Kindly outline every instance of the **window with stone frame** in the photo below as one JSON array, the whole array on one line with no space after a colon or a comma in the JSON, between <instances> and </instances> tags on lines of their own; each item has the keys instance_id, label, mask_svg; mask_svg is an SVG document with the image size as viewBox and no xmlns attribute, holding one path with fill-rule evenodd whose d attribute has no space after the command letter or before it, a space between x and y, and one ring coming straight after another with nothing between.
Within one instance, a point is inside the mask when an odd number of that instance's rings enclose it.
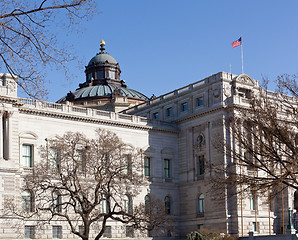
<instances>
[{"instance_id":1,"label":"window with stone frame","mask_svg":"<svg viewBox=\"0 0 298 240\"><path fill-rule=\"evenodd\" d=\"M130 214L131 212L132 214L132 200L130 196L126 194L125 196L124 194L123 201L123 211Z\"/></svg>"},{"instance_id":2,"label":"window with stone frame","mask_svg":"<svg viewBox=\"0 0 298 240\"><path fill-rule=\"evenodd\" d=\"M168 117L174 116L173 115L173 109L174 108L170 107L166 109L166 113Z\"/></svg>"},{"instance_id":3,"label":"window with stone frame","mask_svg":"<svg viewBox=\"0 0 298 240\"><path fill-rule=\"evenodd\" d=\"M132 156L130 154L126 154L124 157L123 162L124 166L123 167L123 173L129 175L133 174L132 173Z\"/></svg>"},{"instance_id":4,"label":"window with stone frame","mask_svg":"<svg viewBox=\"0 0 298 240\"><path fill-rule=\"evenodd\" d=\"M171 215L172 213L172 211L171 206L172 208L171 203L171 198L170 196L166 196L164 200L165 208L165 212L167 215Z\"/></svg>"},{"instance_id":5,"label":"window with stone frame","mask_svg":"<svg viewBox=\"0 0 298 240\"><path fill-rule=\"evenodd\" d=\"M35 239L35 231L36 227L34 226L25 226L24 231L24 238L27 239Z\"/></svg>"},{"instance_id":6,"label":"window with stone frame","mask_svg":"<svg viewBox=\"0 0 298 240\"><path fill-rule=\"evenodd\" d=\"M28 144L23 144L22 147L22 163L23 167L27 167L29 168L33 167L33 146Z\"/></svg>"},{"instance_id":7,"label":"window with stone frame","mask_svg":"<svg viewBox=\"0 0 298 240\"><path fill-rule=\"evenodd\" d=\"M110 226L106 226L105 229L103 236L105 238L112 238L112 227Z\"/></svg>"},{"instance_id":8,"label":"window with stone frame","mask_svg":"<svg viewBox=\"0 0 298 240\"><path fill-rule=\"evenodd\" d=\"M86 169L86 164L84 160L84 151L81 149L76 149L76 150L75 154L74 159L76 166L78 172L80 173L84 173Z\"/></svg>"},{"instance_id":9,"label":"window with stone frame","mask_svg":"<svg viewBox=\"0 0 298 240\"><path fill-rule=\"evenodd\" d=\"M253 231L255 232L259 232L257 233L261 232L258 230L260 229L259 222L253 222Z\"/></svg>"},{"instance_id":10,"label":"window with stone frame","mask_svg":"<svg viewBox=\"0 0 298 240\"><path fill-rule=\"evenodd\" d=\"M23 211L28 212L32 212L34 207L34 199L32 191L28 190L24 190L22 193L22 207Z\"/></svg>"},{"instance_id":11,"label":"window with stone frame","mask_svg":"<svg viewBox=\"0 0 298 240\"><path fill-rule=\"evenodd\" d=\"M250 209L253 210L257 210L258 204L258 200L256 191L251 191L250 200Z\"/></svg>"},{"instance_id":12,"label":"window with stone frame","mask_svg":"<svg viewBox=\"0 0 298 240\"><path fill-rule=\"evenodd\" d=\"M197 213L200 214L204 213L205 211L205 203L204 194L200 194L198 197L197 202Z\"/></svg>"},{"instance_id":13,"label":"window with stone frame","mask_svg":"<svg viewBox=\"0 0 298 240\"><path fill-rule=\"evenodd\" d=\"M61 212L62 208L61 203L62 205L62 199L61 195L58 191L54 191L52 194L52 210L53 212L57 212L57 213Z\"/></svg>"},{"instance_id":14,"label":"window with stone frame","mask_svg":"<svg viewBox=\"0 0 298 240\"><path fill-rule=\"evenodd\" d=\"M54 148L51 147L48 152L48 157L49 165L51 169L58 169L60 167L60 163L58 155L58 150Z\"/></svg>"},{"instance_id":15,"label":"window with stone frame","mask_svg":"<svg viewBox=\"0 0 298 240\"><path fill-rule=\"evenodd\" d=\"M100 212L105 214L109 212L108 203L106 199L102 199L100 205Z\"/></svg>"},{"instance_id":16,"label":"window with stone frame","mask_svg":"<svg viewBox=\"0 0 298 240\"><path fill-rule=\"evenodd\" d=\"M198 97L197 100L197 106L199 107L204 105L204 99L201 95L201 97Z\"/></svg>"},{"instance_id":17,"label":"window with stone frame","mask_svg":"<svg viewBox=\"0 0 298 240\"><path fill-rule=\"evenodd\" d=\"M144 199L145 201L145 211L146 213L150 213L151 207L151 199L149 195L146 195Z\"/></svg>"},{"instance_id":18,"label":"window with stone frame","mask_svg":"<svg viewBox=\"0 0 298 240\"><path fill-rule=\"evenodd\" d=\"M144 158L144 173L146 177L150 177L151 175L151 158L146 156Z\"/></svg>"},{"instance_id":19,"label":"window with stone frame","mask_svg":"<svg viewBox=\"0 0 298 240\"><path fill-rule=\"evenodd\" d=\"M200 176L204 174L205 172L205 162L204 155L199 155L201 156L197 156L197 175Z\"/></svg>"},{"instance_id":20,"label":"window with stone frame","mask_svg":"<svg viewBox=\"0 0 298 240\"><path fill-rule=\"evenodd\" d=\"M188 104L189 103L185 102L181 104L181 111L183 112L188 110Z\"/></svg>"},{"instance_id":21,"label":"window with stone frame","mask_svg":"<svg viewBox=\"0 0 298 240\"><path fill-rule=\"evenodd\" d=\"M164 159L164 178L166 179L171 178L171 160L169 159Z\"/></svg>"},{"instance_id":22,"label":"window with stone frame","mask_svg":"<svg viewBox=\"0 0 298 240\"><path fill-rule=\"evenodd\" d=\"M134 230L133 226L126 226L126 237L133 238L134 236Z\"/></svg>"},{"instance_id":23,"label":"window with stone frame","mask_svg":"<svg viewBox=\"0 0 298 240\"><path fill-rule=\"evenodd\" d=\"M53 238L62 239L62 226L53 226L52 229L52 236Z\"/></svg>"}]
</instances>

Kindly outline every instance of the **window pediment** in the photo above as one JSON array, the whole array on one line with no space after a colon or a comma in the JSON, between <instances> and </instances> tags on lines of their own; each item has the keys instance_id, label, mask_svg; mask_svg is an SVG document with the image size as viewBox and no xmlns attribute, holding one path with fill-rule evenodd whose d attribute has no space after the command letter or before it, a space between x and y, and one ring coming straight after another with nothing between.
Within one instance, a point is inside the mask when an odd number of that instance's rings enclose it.
<instances>
[{"instance_id":1,"label":"window pediment","mask_svg":"<svg viewBox=\"0 0 298 240\"><path fill-rule=\"evenodd\" d=\"M38 135L33 132L29 131L25 132L23 132L19 134L19 137L25 139L37 140L38 139Z\"/></svg>"}]
</instances>

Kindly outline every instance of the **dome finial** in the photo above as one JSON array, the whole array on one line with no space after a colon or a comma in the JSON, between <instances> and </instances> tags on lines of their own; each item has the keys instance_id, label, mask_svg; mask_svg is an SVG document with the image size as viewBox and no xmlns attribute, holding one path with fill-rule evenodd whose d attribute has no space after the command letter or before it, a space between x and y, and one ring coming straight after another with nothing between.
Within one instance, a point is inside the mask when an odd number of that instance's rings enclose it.
<instances>
[{"instance_id":1,"label":"dome finial","mask_svg":"<svg viewBox=\"0 0 298 240\"><path fill-rule=\"evenodd\" d=\"M105 41L103 40L102 39L100 43L101 49L100 47L101 53L104 53L105 47Z\"/></svg>"}]
</instances>

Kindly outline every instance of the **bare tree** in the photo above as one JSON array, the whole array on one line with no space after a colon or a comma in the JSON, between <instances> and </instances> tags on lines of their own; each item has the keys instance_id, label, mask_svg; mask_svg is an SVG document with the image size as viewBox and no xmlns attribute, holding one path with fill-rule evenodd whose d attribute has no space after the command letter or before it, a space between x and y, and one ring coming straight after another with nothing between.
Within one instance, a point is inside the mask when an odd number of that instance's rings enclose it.
<instances>
[{"instance_id":1,"label":"bare tree","mask_svg":"<svg viewBox=\"0 0 298 240\"><path fill-rule=\"evenodd\" d=\"M14 207L14 213L26 220L30 219L37 222L48 222L60 220L66 221L70 227L72 233L84 240L88 240L91 235L95 236L95 240L100 239L104 234L108 220L120 222L132 228L144 230L151 230L166 221L164 210L160 211L160 205L150 201L150 211L144 203L138 204L133 204L133 199L139 194L146 182L143 173L142 155L140 151L124 143L113 132L97 129L95 139L89 139L80 133L68 132L62 136L47 140L47 146L41 148L42 161L34 166L34 171L24 177L24 191L34 193L35 199L34 205L24 198L22 211L16 211L17 207Z\"/></svg>"},{"instance_id":2,"label":"bare tree","mask_svg":"<svg viewBox=\"0 0 298 240\"><path fill-rule=\"evenodd\" d=\"M227 165L223 164L213 165L213 169L216 175L213 179L214 187L222 188L223 183L229 186L236 185L241 186L238 190L243 191L245 190L263 192L270 190L277 192L286 187L290 187L298 190L298 151L297 147L298 141L297 129L298 131L297 84L297 76L283 75L277 78L277 92L271 92L260 88L256 91L250 93L247 105L233 105L229 107L226 118L227 136L221 145L217 145L227 156L230 161Z\"/></svg>"},{"instance_id":3,"label":"bare tree","mask_svg":"<svg viewBox=\"0 0 298 240\"><path fill-rule=\"evenodd\" d=\"M56 38L55 30L50 30L62 24L67 24L72 30L73 24L88 16L91 16L94 8L93 4L93 0L17 0L2 0L0 3L0 67L2 67L2 71L8 71L27 95L34 98L43 98L46 94L44 83L45 67L49 65L64 66L65 63L72 59L71 54L59 44Z\"/></svg>"}]
</instances>

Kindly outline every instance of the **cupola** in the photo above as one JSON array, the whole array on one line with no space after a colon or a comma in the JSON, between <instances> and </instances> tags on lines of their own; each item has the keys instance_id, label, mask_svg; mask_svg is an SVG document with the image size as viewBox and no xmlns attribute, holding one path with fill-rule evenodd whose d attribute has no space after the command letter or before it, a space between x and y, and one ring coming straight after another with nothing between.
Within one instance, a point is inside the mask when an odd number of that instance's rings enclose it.
<instances>
[{"instance_id":1,"label":"cupola","mask_svg":"<svg viewBox=\"0 0 298 240\"><path fill-rule=\"evenodd\" d=\"M137 104L145 102L148 98L139 92L128 88L124 80L120 79L121 72L120 67L117 61L105 51L105 42L103 39L100 43L100 52L93 57L85 67L86 81L78 85L80 87L73 92L69 92L66 96L57 101L60 103L65 103L105 110L118 112L123 110L127 107L131 107Z\"/></svg>"}]
</instances>

